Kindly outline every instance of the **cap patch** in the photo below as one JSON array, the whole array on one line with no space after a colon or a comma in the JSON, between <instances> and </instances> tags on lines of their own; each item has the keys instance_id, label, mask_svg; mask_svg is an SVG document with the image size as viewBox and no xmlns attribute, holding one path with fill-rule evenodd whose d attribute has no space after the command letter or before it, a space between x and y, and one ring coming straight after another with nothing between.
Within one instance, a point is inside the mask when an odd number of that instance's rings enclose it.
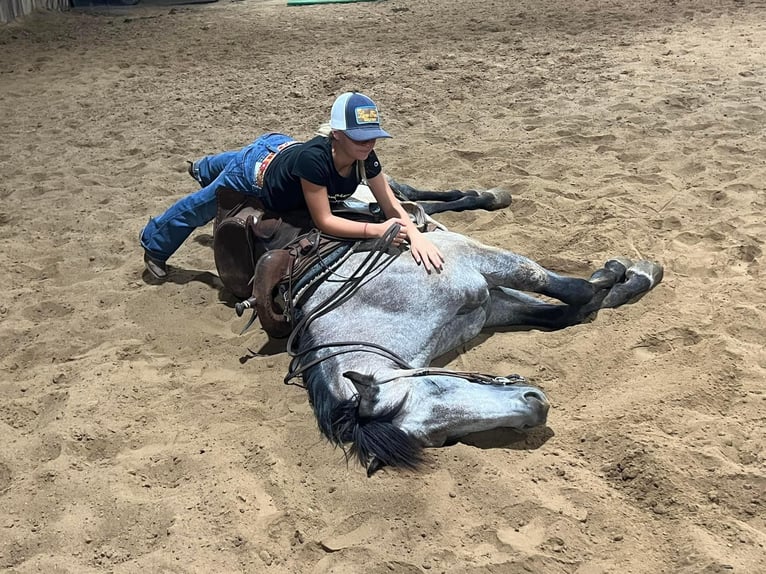
<instances>
[{"instance_id":1,"label":"cap patch","mask_svg":"<svg viewBox=\"0 0 766 574\"><path fill-rule=\"evenodd\" d=\"M379 123L378 116L378 109L374 106L360 106L355 108L355 113L357 124L371 124L369 123L377 124Z\"/></svg>"}]
</instances>

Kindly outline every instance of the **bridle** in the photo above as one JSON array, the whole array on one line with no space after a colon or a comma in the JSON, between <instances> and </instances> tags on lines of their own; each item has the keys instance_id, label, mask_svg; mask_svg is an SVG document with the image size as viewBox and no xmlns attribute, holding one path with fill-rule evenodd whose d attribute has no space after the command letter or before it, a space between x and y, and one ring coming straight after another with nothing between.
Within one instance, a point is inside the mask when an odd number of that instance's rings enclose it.
<instances>
[{"instance_id":1,"label":"bridle","mask_svg":"<svg viewBox=\"0 0 766 574\"><path fill-rule=\"evenodd\" d=\"M421 368L414 368L396 353L378 344L361 341L342 341L317 344L297 352L295 347L299 338L315 320L340 306L353 296L363 284L373 279L387 267L400 255L400 251L390 249L400 230L400 224L394 224L372 246L368 254L352 273L340 281L340 287L311 311L302 316L291 332L286 344L286 350L291 359L287 374L284 379L284 383L299 386L305 388L305 383L293 381L302 377L306 371L332 357L354 352L374 353L390 360L406 372L383 380L376 380L374 385L380 385L395 381L403 377L416 377L434 375L444 375L462 378L471 382L488 385L503 386L527 383L526 378L516 374L505 377L488 375L480 372L460 371L429 367ZM308 362L304 362L305 356L331 347L336 349Z\"/></svg>"}]
</instances>

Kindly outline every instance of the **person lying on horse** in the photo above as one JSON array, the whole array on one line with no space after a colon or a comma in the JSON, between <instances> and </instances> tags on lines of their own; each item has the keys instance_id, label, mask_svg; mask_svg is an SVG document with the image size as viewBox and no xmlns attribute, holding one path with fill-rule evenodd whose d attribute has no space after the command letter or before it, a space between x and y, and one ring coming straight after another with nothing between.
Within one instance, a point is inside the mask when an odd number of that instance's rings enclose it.
<instances>
[{"instance_id":1,"label":"person lying on horse","mask_svg":"<svg viewBox=\"0 0 766 574\"><path fill-rule=\"evenodd\" d=\"M359 92L346 92L337 97L332 107L328 135L319 135L305 142L298 142L286 135L274 132L263 135L242 149L204 157L190 165L190 173L204 187L178 201L159 217L151 218L139 237L147 271L154 277L161 280L167 277L167 261L195 229L212 221L217 212L216 193L220 187L256 197L270 210L280 212L307 209L316 227L322 232L338 237L359 239L381 237L395 224L402 226L393 244L409 243L411 256L428 271L442 269L443 256L439 249L416 228L389 186L374 148L378 139L392 137L381 128L378 108L372 99ZM363 163L367 184L388 220L381 223L367 223L346 219L333 214L332 205L351 197L363 178L357 167L358 163Z\"/></svg>"}]
</instances>

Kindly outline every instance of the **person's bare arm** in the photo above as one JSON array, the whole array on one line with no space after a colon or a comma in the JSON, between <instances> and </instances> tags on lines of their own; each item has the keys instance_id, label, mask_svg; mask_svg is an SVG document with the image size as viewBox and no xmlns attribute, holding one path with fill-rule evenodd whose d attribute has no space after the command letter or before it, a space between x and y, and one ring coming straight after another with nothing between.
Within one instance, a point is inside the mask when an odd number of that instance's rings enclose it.
<instances>
[{"instance_id":1,"label":"person's bare arm","mask_svg":"<svg viewBox=\"0 0 766 574\"><path fill-rule=\"evenodd\" d=\"M401 244L407 237L407 225L409 217L402 218L397 215L382 223L369 223L354 221L334 215L331 210L326 187L317 185L301 178L302 188L309 212L316 227L324 233L338 237L351 238L368 238L381 237L395 223L399 223L402 227L394 242L395 246Z\"/></svg>"}]
</instances>

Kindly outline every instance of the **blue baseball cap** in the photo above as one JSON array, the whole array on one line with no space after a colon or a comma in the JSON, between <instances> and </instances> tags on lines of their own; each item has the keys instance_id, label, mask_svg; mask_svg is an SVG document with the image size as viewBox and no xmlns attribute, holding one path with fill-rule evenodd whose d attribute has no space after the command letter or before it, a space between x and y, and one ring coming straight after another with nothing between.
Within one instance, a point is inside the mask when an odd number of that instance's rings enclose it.
<instances>
[{"instance_id":1,"label":"blue baseball cap","mask_svg":"<svg viewBox=\"0 0 766 574\"><path fill-rule=\"evenodd\" d=\"M346 92L337 97L332 107L330 125L331 129L343 131L351 140L362 141L380 138L389 138L393 137L380 127L380 118L377 106L370 97L358 92Z\"/></svg>"}]
</instances>

